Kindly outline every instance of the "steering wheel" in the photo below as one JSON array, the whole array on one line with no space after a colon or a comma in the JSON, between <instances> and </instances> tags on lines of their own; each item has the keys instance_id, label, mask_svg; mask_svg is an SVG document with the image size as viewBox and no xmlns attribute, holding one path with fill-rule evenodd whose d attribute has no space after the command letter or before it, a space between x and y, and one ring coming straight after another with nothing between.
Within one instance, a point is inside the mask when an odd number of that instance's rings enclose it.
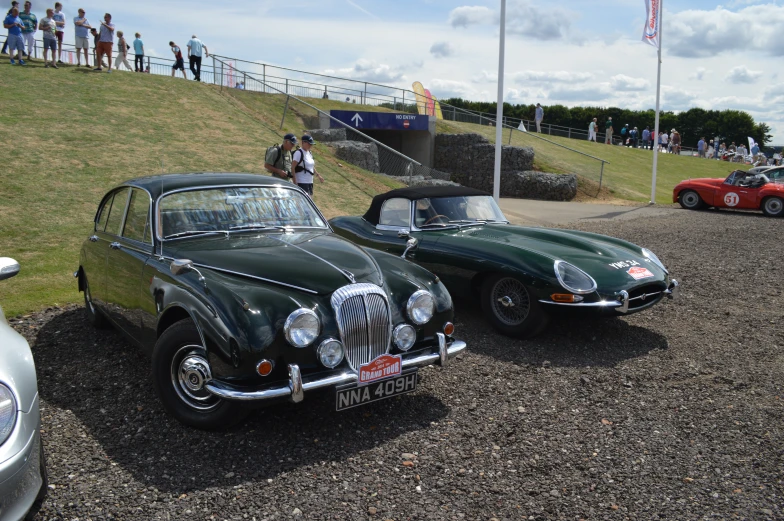
<instances>
[{"instance_id":1,"label":"steering wheel","mask_svg":"<svg viewBox=\"0 0 784 521\"><path fill-rule=\"evenodd\" d=\"M433 221L440 218L444 218L448 220L449 220L449 217L445 215L441 214L439 214L432 217L425 222L424 225L428 225L429 224Z\"/></svg>"}]
</instances>

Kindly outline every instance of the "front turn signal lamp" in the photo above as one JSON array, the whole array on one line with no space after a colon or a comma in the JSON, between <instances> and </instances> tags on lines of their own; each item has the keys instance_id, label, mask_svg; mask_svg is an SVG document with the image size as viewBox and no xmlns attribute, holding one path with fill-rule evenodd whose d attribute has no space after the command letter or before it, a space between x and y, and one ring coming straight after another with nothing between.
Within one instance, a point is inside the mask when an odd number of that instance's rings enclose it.
<instances>
[{"instance_id":1,"label":"front turn signal lamp","mask_svg":"<svg viewBox=\"0 0 784 521\"><path fill-rule=\"evenodd\" d=\"M582 296L578 295L568 294L552 294L551 298L554 302L561 303L576 303L581 302L584 300Z\"/></svg>"}]
</instances>

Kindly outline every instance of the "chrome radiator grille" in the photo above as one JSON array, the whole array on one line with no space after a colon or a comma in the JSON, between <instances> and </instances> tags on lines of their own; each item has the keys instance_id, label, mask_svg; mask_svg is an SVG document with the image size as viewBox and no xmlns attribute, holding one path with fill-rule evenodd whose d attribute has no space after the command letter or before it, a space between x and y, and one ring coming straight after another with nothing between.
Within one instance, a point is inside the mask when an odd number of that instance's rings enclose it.
<instances>
[{"instance_id":1,"label":"chrome radiator grille","mask_svg":"<svg viewBox=\"0 0 784 521\"><path fill-rule=\"evenodd\" d=\"M351 367L356 370L362 365L389 351L391 336L391 317L386 295L381 288L375 285L366 283L360 283L343 287L333 293L331 303L336 316L341 338L345 348L345 356Z\"/></svg>"}]
</instances>

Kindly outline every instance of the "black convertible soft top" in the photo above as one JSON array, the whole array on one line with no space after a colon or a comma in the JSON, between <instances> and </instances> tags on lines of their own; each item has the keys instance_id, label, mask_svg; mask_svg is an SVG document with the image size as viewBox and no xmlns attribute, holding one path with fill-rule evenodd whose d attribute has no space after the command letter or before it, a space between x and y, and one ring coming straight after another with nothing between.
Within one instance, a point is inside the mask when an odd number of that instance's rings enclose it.
<instances>
[{"instance_id":1,"label":"black convertible soft top","mask_svg":"<svg viewBox=\"0 0 784 521\"><path fill-rule=\"evenodd\" d=\"M368 211L364 214L363 218L371 224L377 225L379 221L380 212L384 202L390 199L399 198L414 200L429 198L438 198L468 196L484 196L491 195L486 192L471 188L460 186L429 186L427 187L412 187L396 189L374 197Z\"/></svg>"}]
</instances>

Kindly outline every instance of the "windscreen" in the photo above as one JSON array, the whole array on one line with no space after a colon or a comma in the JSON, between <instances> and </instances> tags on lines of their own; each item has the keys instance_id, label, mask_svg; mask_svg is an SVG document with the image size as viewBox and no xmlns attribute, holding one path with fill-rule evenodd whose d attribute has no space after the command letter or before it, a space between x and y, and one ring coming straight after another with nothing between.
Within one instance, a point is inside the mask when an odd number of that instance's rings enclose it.
<instances>
[{"instance_id":1,"label":"windscreen","mask_svg":"<svg viewBox=\"0 0 784 521\"><path fill-rule=\"evenodd\" d=\"M506 222L506 219L494 200L491 196L460 196L456 197L429 198L417 200L415 204L415 223L418 228L428 224L438 224L482 221L493 222Z\"/></svg>"},{"instance_id":2,"label":"windscreen","mask_svg":"<svg viewBox=\"0 0 784 521\"><path fill-rule=\"evenodd\" d=\"M323 228L327 226L308 198L297 191L280 187L220 187L200 190L193 190L173 193L162 198L159 204L159 230L161 237L165 238L190 232L222 232L245 227L306 227Z\"/></svg>"}]
</instances>

